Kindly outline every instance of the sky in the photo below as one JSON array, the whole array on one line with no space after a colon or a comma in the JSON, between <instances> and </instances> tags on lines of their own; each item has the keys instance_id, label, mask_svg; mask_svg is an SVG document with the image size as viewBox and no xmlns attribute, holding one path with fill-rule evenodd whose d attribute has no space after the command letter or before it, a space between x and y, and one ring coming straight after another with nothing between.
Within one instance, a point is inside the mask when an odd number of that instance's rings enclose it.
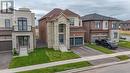
<instances>
[{"instance_id":1,"label":"sky","mask_svg":"<svg viewBox=\"0 0 130 73\"><path fill-rule=\"evenodd\" d=\"M52 10L52 9L57 8L65 9L69 9L74 12L82 16L89 14L96 13L104 15L113 17L123 20L130 20L130 0L15 0L15 8L17 9L23 7L32 9L30 10L36 14L36 18L38 19L46 14Z\"/></svg>"}]
</instances>

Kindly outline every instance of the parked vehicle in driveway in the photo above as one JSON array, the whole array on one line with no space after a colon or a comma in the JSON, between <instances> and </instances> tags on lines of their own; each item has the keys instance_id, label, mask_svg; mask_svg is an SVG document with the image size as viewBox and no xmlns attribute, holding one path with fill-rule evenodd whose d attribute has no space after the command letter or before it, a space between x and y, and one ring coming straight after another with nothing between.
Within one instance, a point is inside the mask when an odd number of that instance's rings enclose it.
<instances>
[{"instance_id":1,"label":"parked vehicle in driveway","mask_svg":"<svg viewBox=\"0 0 130 73\"><path fill-rule=\"evenodd\" d=\"M120 39L126 40L126 38L121 36Z\"/></svg>"},{"instance_id":2,"label":"parked vehicle in driveway","mask_svg":"<svg viewBox=\"0 0 130 73\"><path fill-rule=\"evenodd\" d=\"M114 50L117 48L118 48L118 47L117 43L111 41L106 39L102 39L100 40L95 40L95 43L98 45L100 45L107 48Z\"/></svg>"}]
</instances>

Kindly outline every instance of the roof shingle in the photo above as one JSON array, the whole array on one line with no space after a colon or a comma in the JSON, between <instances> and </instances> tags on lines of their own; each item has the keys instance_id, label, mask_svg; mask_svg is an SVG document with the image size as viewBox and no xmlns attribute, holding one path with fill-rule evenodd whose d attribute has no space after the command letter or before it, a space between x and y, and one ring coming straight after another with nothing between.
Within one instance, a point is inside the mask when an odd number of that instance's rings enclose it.
<instances>
[{"instance_id":1,"label":"roof shingle","mask_svg":"<svg viewBox=\"0 0 130 73\"><path fill-rule=\"evenodd\" d=\"M99 14L93 13L95 14L91 14L83 16L82 19L83 21L90 20L118 20L118 19L110 17L104 16Z\"/></svg>"}]
</instances>

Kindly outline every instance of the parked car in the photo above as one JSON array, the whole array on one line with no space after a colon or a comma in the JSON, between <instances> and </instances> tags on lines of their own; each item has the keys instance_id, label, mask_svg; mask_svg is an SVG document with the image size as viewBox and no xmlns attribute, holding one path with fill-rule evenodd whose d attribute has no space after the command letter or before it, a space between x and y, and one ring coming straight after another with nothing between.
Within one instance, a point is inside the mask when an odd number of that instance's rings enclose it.
<instances>
[{"instance_id":1,"label":"parked car","mask_svg":"<svg viewBox=\"0 0 130 73\"><path fill-rule=\"evenodd\" d=\"M115 50L117 47L118 49L118 47L117 43L111 41L106 39L102 39L100 40L95 40L95 43L98 45L100 45L107 48Z\"/></svg>"},{"instance_id":2,"label":"parked car","mask_svg":"<svg viewBox=\"0 0 130 73\"><path fill-rule=\"evenodd\" d=\"M120 37L120 39L125 40L127 39L124 37Z\"/></svg>"}]
</instances>

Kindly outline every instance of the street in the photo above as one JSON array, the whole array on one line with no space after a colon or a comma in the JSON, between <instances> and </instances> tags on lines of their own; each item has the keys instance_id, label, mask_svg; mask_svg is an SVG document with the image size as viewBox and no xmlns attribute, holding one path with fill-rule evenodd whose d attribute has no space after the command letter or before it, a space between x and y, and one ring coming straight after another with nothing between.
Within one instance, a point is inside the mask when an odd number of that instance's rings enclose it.
<instances>
[{"instance_id":1,"label":"street","mask_svg":"<svg viewBox=\"0 0 130 73\"><path fill-rule=\"evenodd\" d=\"M130 62L128 63L120 64L106 67L102 68L95 69L87 71L77 72L78 73L130 73Z\"/></svg>"}]
</instances>

